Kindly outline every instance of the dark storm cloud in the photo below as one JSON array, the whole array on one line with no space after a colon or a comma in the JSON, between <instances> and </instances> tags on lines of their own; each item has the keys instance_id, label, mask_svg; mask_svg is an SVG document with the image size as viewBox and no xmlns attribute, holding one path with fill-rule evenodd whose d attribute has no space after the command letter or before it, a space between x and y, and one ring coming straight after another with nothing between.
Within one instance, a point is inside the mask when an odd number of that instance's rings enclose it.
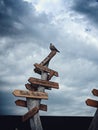
<instances>
[{"instance_id":1,"label":"dark storm cloud","mask_svg":"<svg viewBox=\"0 0 98 130\"><path fill-rule=\"evenodd\" d=\"M86 16L89 20L90 21L92 21L96 26L98 22L98 1L96 0L74 0L74 2L73 9L78 12Z\"/></svg>"},{"instance_id":2,"label":"dark storm cloud","mask_svg":"<svg viewBox=\"0 0 98 130\"><path fill-rule=\"evenodd\" d=\"M78 36L74 34L72 23L66 22L68 17L64 18L66 21L59 20L58 16L62 17L61 13L53 18L50 16L51 14L45 14L45 12L36 12L35 8L30 3L19 0L1 0L0 3L0 64L0 90L1 94L2 102L0 102L0 114L18 114L16 113L25 114L24 109L17 107L17 109L14 102L17 98L12 95L12 91L15 89L25 89L25 83L27 83L28 78L32 76L32 64L40 62L47 54L47 45L50 41L54 41L54 43L58 44L57 47L61 53L57 57L53 59L52 63L50 65L50 69L53 64L53 69L59 71L60 79L60 87L61 89L54 92L49 96L49 106L52 108L47 112L50 114L57 114L58 113L64 115L68 114L71 115L72 113L78 115L82 113L78 107L74 107L74 102L77 106L84 105L84 97L88 96L89 91L88 86L97 86L98 82L97 81L98 74L97 73L98 68L97 66L98 60L97 53L98 55L98 50L94 44L86 44L87 39L85 37L85 42L81 37L77 39ZM86 4L92 1L82 1L74 0L74 10L80 14L80 12L89 18L90 18L89 11L84 10ZM65 26L67 26L70 31L72 26L72 33L67 34ZM74 28L75 32L79 32L79 28ZM33 76L37 78L37 76L33 72ZM80 96L82 104L80 104L79 96ZM54 11L51 9L51 13ZM93 12L91 11L90 15ZM89 10L88 6L87 7ZM81 24L83 23L78 23Z\"/></svg>"},{"instance_id":3,"label":"dark storm cloud","mask_svg":"<svg viewBox=\"0 0 98 130\"><path fill-rule=\"evenodd\" d=\"M0 32L1 30L0 34L1 36L4 35L13 35L11 34L15 33L13 34L18 33L18 29L16 29L14 24L16 23L18 24L16 25L21 24L21 19L20 19L23 15L27 15L28 12L27 9L29 5L26 3L24 3L20 0L14 1L16 0L12 1L14 0L1 0L0 3Z\"/></svg>"},{"instance_id":4,"label":"dark storm cloud","mask_svg":"<svg viewBox=\"0 0 98 130\"><path fill-rule=\"evenodd\" d=\"M16 105L15 106L15 102L16 98L11 94L6 91L7 92L0 92L0 99L1 97L0 106L0 115L9 115L14 114L15 115L16 114L15 111L16 113L15 109L17 108L18 109ZM12 108L12 106L13 106L13 107Z\"/></svg>"},{"instance_id":5,"label":"dark storm cloud","mask_svg":"<svg viewBox=\"0 0 98 130\"><path fill-rule=\"evenodd\" d=\"M12 85L10 83L2 79L0 75L0 85L3 87Z\"/></svg>"},{"instance_id":6,"label":"dark storm cloud","mask_svg":"<svg viewBox=\"0 0 98 130\"><path fill-rule=\"evenodd\" d=\"M37 35L36 23L41 24L39 23L43 23L47 21L46 19L47 19L45 14L36 15L34 7L30 3L22 1L23 0L1 0L0 3L0 36L16 36L23 35L23 36L28 34L29 35Z\"/></svg>"}]
</instances>

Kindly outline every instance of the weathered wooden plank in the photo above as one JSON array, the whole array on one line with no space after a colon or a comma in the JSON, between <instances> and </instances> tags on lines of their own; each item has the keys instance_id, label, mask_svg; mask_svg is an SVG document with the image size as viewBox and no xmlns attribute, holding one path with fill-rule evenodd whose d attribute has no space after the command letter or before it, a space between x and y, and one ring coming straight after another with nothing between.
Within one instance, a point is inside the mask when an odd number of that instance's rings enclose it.
<instances>
[{"instance_id":1,"label":"weathered wooden plank","mask_svg":"<svg viewBox=\"0 0 98 130\"><path fill-rule=\"evenodd\" d=\"M40 119L39 113L37 113L31 118L30 119L31 130L43 130ZM27 105L28 103L27 107L28 105L28 110L29 110L34 107L36 106L40 106L39 105L41 101L42 100L36 100L28 98L27 99ZM50 59L56 54L56 52L52 52L47 56L49 57L47 57L39 64L43 65L48 66L49 64ZM41 75L41 79L43 80L47 80L48 75L47 74L47 73L42 71L41 73L40 71ZM38 91L44 92L45 91L45 87L44 87L40 85L38 88ZM36 73L36 71L35 69L37 68L34 69Z\"/></svg>"},{"instance_id":2,"label":"weathered wooden plank","mask_svg":"<svg viewBox=\"0 0 98 130\"><path fill-rule=\"evenodd\" d=\"M33 116L37 113L39 109L36 107L33 108L27 112L23 117L22 115L22 121L24 122Z\"/></svg>"},{"instance_id":3,"label":"weathered wooden plank","mask_svg":"<svg viewBox=\"0 0 98 130\"><path fill-rule=\"evenodd\" d=\"M25 83L25 86L28 90L33 91L37 91L37 89L39 85L35 85L27 83L26 85Z\"/></svg>"},{"instance_id":4,"label":"weathered wooden plank","mask_svg":"<svg viewBox=\"0 0 98 130\"><path fill-rule=\"evenodd\" d=\"M27 107L27 101L26 101L19 99L20 100L16 100L15 103L17 106L26 107ZM41 104L40 103L39 110L46 111L47 111L47 105Z\"/></svg>"},{"instance_id":5,"label":"weathered wooden plank","mask_svg":"<svg viewBox=\"0 0 98 130\"><path fill-rule=\"evenodd\" d=\"M43 66L45 65L51 60L54 55L55 57L56 51L51 51L49 55L39 64ZM34 70L36 74L37 73L41 74L41 71L37 71L39 70L35 68Z\"/></svg>"},{"instance_id":6,"label":"weathered wooden plank","mask_svg":"<svg viewBox=\"0 0 98 130\"><path fill-rule=\"evenodd\" d=\"M33 91L29 91L19 90L14 90L13 93L14 96L24 97L29 98L42 99L48 99L48 94L44 92Z\"/></svg>"},{"instance_id":7,"label":"weathered wooden plank","mask_svg":"<svg viewBox=\"0 0 98 130\"><path fill-rule=\"evenodd\" d=\"M94 96L98 96L98 90L97 89L93 89L92 92Z\"/></svg>"},{"instance_id":8,"label":"weathered wooden plank","mask_svg":"<svg viewBox=\"0 0 98 130\"><path fill-rule=\"evenodd\" d=\"M87 105L89 106L98 108L98 101L91 99L87 99L86 102Z\"/></svg>"},{"instance_id":9,"label":"weathered wooden plank","mask_svg":"<svg viewBox=\"0 0 98 130\"><path fill-rule=\"evenodd\" d=\"M53 57L53 55L54 57L57 52L55 51L51 51L49 55L40 63L40 65L44 65L43 66L47 64Z\"/></svg>"},{"instance_id":10,"label":"weathered wooden plank","mask_svg":"<svg viewBox=\"0 0 98 130\"><path fill-rule=\"evenodd\" d=\"M20 100L16 100L15 103L17 106L26 107L27 107L27 101L26 101L19 99Z\"/></svg>"},{"instance_id":11,"label":"weathered wooden plank","mask_svg":"<svg viewBox=\"0 0 98 130\"><path fill-rule=\"evenodd\" d=\"M26 85L25 83L25 86L28 90L33 91L37 91L39 86L40 85L31 84L27 83ZM47 88L45 89L51 90L51 88Z\"/></svg>"},{"instance_id":12,"label":"weathered wooden plank","mask_svg":"<svg viewBox=\"0 0 98 130\"><path fill-rule=\"evenodd\" d=\"M55 82L48 81L44 80L31 77L27 80L30 82L30 83L38 85L41 85L45 87L53 88L58 89L59 88L59 84Z\"/></svg>"},{"instance_id":13,"label":"weathered wooden plank","mask_svg":"<svg viewBox=\"0 0 98 130\"><path fill-rule=\"evenodd\" d=\"M50 69L46 66L42 66L42 65L36 63L36 64L33 65L40 71L42 71L42 70L48 73L50 73L51 76L52 74L51 78L53 75L58 77L58 72L54 71L55 70Z\"/></svg>"}]
</instances>

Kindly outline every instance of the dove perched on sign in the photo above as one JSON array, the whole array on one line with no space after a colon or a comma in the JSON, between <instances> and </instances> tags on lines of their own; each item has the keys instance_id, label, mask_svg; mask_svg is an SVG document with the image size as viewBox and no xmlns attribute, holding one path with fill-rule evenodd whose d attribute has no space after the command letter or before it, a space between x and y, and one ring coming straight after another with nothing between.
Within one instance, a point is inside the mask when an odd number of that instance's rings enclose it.
<instances>
[{"instance_id":1,"label":"dove perched on sign","mask_svg":"<svg viewBox=\"0 0 98 130\"><path fill-rule=\"evenodd\" d=\"M57 49L51 42L50 45L50 50L52 51L54 51L61 52L58 50Z\"/></svg>"}]
</instances>

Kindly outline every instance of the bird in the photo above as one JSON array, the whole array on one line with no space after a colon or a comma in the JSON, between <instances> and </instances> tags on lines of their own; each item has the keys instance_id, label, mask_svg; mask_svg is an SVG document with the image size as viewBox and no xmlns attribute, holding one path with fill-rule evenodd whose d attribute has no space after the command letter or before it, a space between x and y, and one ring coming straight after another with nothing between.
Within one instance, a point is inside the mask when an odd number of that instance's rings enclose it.
<instances>
[{"instance_id":1,"label":"bird","mask_svg":"<svg viewBox=\"0 0 98 130\"><path fill-rule=\"evenodd\" d=\"M55 51L60 52L51 42L50 44L50 49L51 51Z\"/></svg>"}]
</instances>

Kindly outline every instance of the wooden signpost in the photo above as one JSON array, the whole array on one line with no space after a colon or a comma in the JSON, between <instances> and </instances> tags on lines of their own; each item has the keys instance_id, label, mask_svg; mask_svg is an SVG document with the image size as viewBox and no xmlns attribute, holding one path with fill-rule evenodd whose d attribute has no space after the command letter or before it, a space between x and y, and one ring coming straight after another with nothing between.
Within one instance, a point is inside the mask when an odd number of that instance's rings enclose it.
<instances>
[{"instance_id":1,"label":"wooden signpost","mask_svg":"<svg viewBox=\"0 0 98 130\"><path fill-rule=\"evenodd\" d=\"M22 100L20 99L21 100L16 100L15 103L17 106L26 107L27 107L27 101ZM47 111L47 105L41 104L40 103L39 110L46 111Z\"/></svg>"},{"instance_id":2,"label":"wooden signpost","mask_svg":"<svg viewBox=\"0 0 98 130\"><path fill-rule=\"evenodd\" d=\"M47 111L47 105L41 104L41 100L44 99L48 100L48 95L45 91L45 89L50 89L51 91L51 88L58 89L59 89L59 84L55 82L49 81L53 76L59 77L58 76L58 72L49 68L48 67L50 60L55 56L57 52L59 52L52 44L50 47L51 51L47 57L40 63L38 64L34 64L35 67L34 72L39 74L41 75L41 79L36 78L32 77L31 76L28 80L29 83L25 84L25 88L26 86L27 90L17 90L17 89L13 91L13 94L14 96L26 98L26 100L22 100L20 99L15 101L15 103L17 106L26 107L28 108L28 112L23 115L22 120L23 122L29 119L30 119L30 122L31 130L43 130L41 123L40 117L39 114L39 110L46 111Z\"/></svg>"},{"instance_id":3,"label":"wooden signpost","mask_svg":"<svg viewBox=\"0 0 98 130\"><path fill-rule=\"evenodd\" d=\"M97 109L91 123L88 130L98 130L98 101L91 99L87 99L86 102L87 105L93 107L97 108ZM98 90L97 89L93 89L92 92L92 93L94 96L98 96Z\"/></svg>"},{"instance_id":4,"label":"wooden signpost","mask_svg":"<svg viewBox=\"0 0 98 130\"><path fill-rule=\"evenodd\" d=\"M27 80L32 84L39 85L45 86L43 87L48 87L58 89L59 88L59 84L58 83L45 80L35 78L31 77Z\"/></svg>"},{"instance_id":5,"label":"wooden signpost","mask_svg":"<svg viewBox=\"0 0 98 130\"><path fill-rule=\"evenodd\" d=\"M42 99L48 99L48 94L43 92L31 91L18 90L14 90L13 93L14 96L23 97L29 98Z\"/></svg>"},{"instance_id":6,"label":"wooden signpost","mask_svg":"<svg viewBox=\"0 0 98 130\"><path fill-rule=\"evenodd\" d=\"M48 79L49 81L52 77L53 76L59 77L58 76L58 72L57 72L53 70L48 68L49 67L43 66L40 64L36 64L38 63L34 64L34 65L38 71L42 71L41 70L46 72L49 73Z\"/></svg>"}]
</instances>

